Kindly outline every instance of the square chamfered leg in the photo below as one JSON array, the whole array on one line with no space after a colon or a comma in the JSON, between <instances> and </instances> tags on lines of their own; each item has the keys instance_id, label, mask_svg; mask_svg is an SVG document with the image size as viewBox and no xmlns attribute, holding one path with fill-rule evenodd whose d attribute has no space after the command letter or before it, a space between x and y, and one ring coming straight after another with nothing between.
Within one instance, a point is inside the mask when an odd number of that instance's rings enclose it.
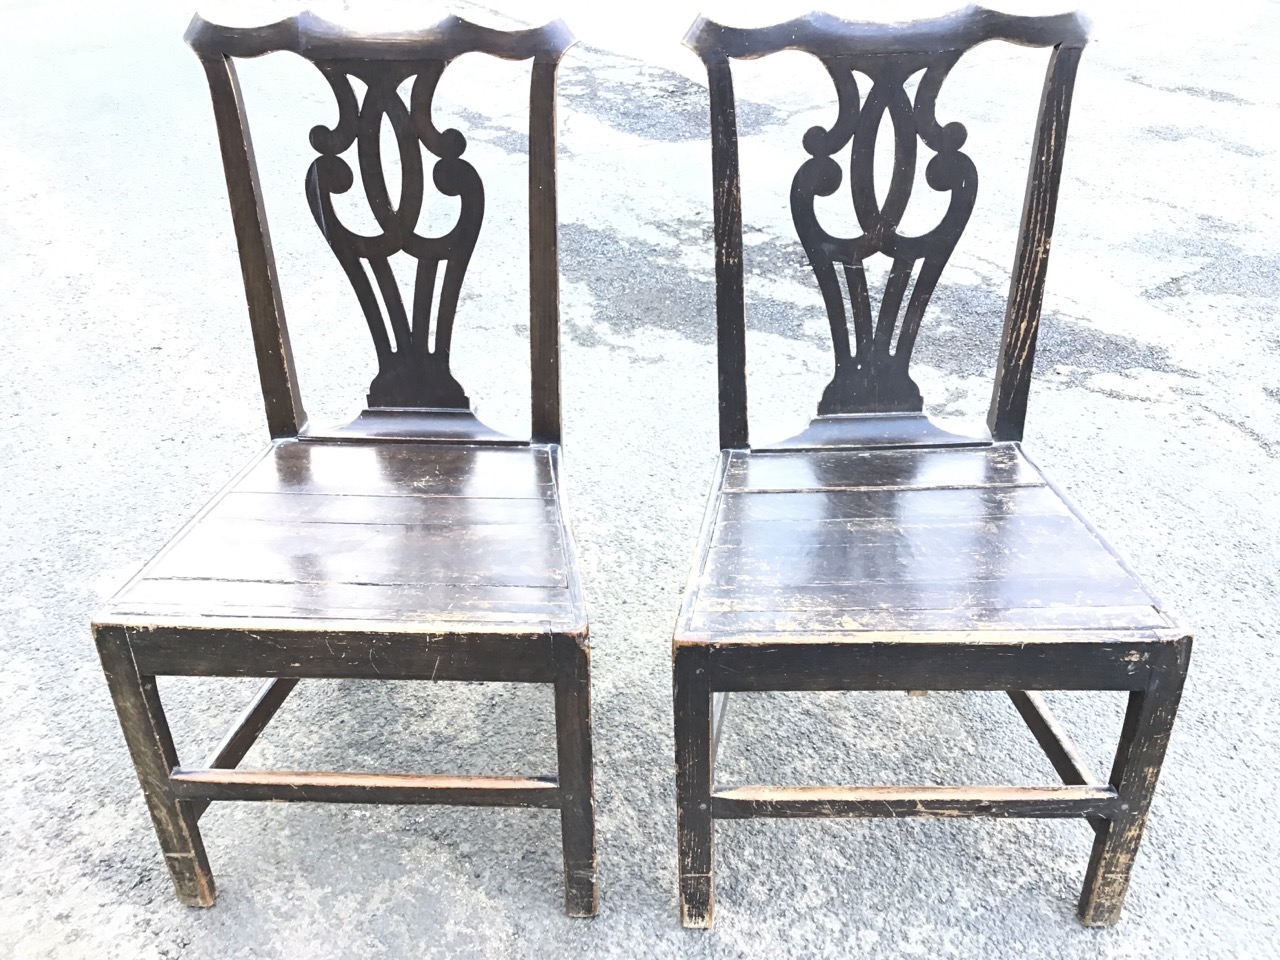
<instances>
[{"instance_id":1,"label":"square chamfered leg","mask_svg":"<svg viewBox=\"0 0 1280 960\"><path fill-rule=\"evenodd\" d=\"M555 696L561 821L566 890L566 913L576 917L595 917L599 906L594 815L594 795L589 648L574 636L560 635L555 640L556 675Z\"/></svg>"},{"instance_id":2,"label":"square chamfered leg","mask_svg":"<svg viewBox=\"0 0 1280 960\"><path fill-rule=\"evenodd\" d=\"M215 899L215 886L197 823L198 816L191 802L178 800L171 789L170 774L178 764L176 752L158 694L155 676L141 676L135 664L125 628L99 626L94 633L109 688L178 898L187 906L212 906Z\"/></svg>"},{"instance_id":3,"label":"square chamfered leg","mask_svg":"<svg viewBox=\"0 0 1280 960\"><path fill-rule=\"evenodd\" d=\"M1110 926L1118 921L1182 692L1191 649L1190 636L1171 643L1161 658L1153 663L1146 688L1131 692L1110 781L1120 796L1120 814L1102 822L1096 837L1078 909L1079 920L1087 926Z\"/></svg>"},{"instance_id":4,"label":"square chamfered leg","mask_svg":"<svg viewBox=\"0 0 1280 960\"><path fill-rule=\"evenodd\" d=\"M1167 635L1128 643L1098 638L1001 644L948 640L833 642L675 642L675 722L681 907L685 926L710 927L713 907L713 818L796 817L978 817L1083 818L1099 832L1080 905L1080 920L1090 926L1116 922L1174 719L1190 653L1190 638ZM713 690L910 690L1006 690L1062 780L1062 786L772 786L714 787ZM1124 690L1131 698L1110 783L1091 773L1074 744L1046 707L1038 690Z\"/></svg>"},{"instance_id":5,"label":"square chamfered leg","mask_svg":"<svg viewBox=\"0 0 1280 960\"><path fill-rule=\"evenodd\" d=\"M679 887L682 924L691 928L710 928L713 918L714 896L712 864L713 853L712 782L712 701L708 668L708 649L704 644L678 645L674 649L674 709Z\"/></svg>"}]
</instances>

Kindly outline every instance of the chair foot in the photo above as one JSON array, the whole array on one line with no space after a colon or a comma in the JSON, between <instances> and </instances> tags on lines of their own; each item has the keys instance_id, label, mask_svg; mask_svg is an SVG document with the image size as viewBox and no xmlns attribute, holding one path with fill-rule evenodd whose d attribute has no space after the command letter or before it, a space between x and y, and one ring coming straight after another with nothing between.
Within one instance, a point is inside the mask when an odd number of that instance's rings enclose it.
<instances>
[{"instance_id":1,"label":"chair foot","mask_svg":"<svg viewBox=\"0 0 1280 960\"><path fill-rule=\"evenodd\" d=\"M571 917L589 918L597 915L599 906L597 870L594 862L589 864L575 865L566 864L565 870L566 880L566 899L565 904L566 914Z\"/></svg>"},{"instance_id":2,"label":"chair foot","mask_svg":"<svg viewBox=\"0 0 1280 960\"><path fill-rule=\"evenodd\" d=\"M714 903L713 881L711 876L701 876L683 875L680 882L681 922L683 927L693 929L709 929L713 926Z\"/></svg>"},{"instance_id":3,"label":"chair foot","mask_svg":"<svg viewBox=\"0 0 1280 960\"><path fill-rule=\"evenodd\" d=\"M1132 868L1142 836L1145 816L1108 822L1096 838L1087 876L1078 907L1078 918L1082 925L1093 927L1113 926L1120 918Z\"/></svg>"},{"instance_id":4,"label":"chair foot","mask_svg":"<svg viewBox=\"0 0 1280 960\"><path fill-rule=\"evenodd\" d=\"M557 675L555 690L559 777L561 796L561 818L566 894L566 914L575 917L592 917L598 913L598 889L594 813L594 791L589 658L589 650L579 644L575 637L557 637Z\"/></svg>"},{"instance_id":5,"label":"chair foot","mask_svg":"<svg viewBox=\"0 0 1280 960\"><path fill-rule=\"evenodd\" d=\"M95 637L108 684L178 899L187 906L212 907L216 896L215 886L197 823L197 817L191 803L177 800L170 787L169 775L178 764L176 752L159 697L155 677L140 675L134 662L125 631L119 628L97 628Z\"/></svg>"},{"instance_id":6,"label":"chair foot","mask_svg":"<svg viewBox=\"0 0 1280 960\"><path fill-rule=\"evenodd\" d=\"M165 854L165 860L177 898L184 906L206 908L212 907L216 899L216 889L207 861L203 856L199 857Z\"/></svg>"},{"instance_id":7,"label":"chair foot","mask_svg":"<svg viewBox=\"0 0 1280 960\"><path fill-rule=\"evenodd\" d=\"M679 883L682 925L692 928L710 928L713 918L713 821L711 809L712 770L712 699L707 668L707 648L700 646L676 647L673 662Z\"/></svg>"},{"instance_id":8,"label":"chair foot","mask_svg":"<svg viewBox=\"0 0 1280 960\"><path fill-rule=\"evenodd\" d=\"M1171 645L1169 652L1153 665L1148 688L1131 693L1111 777L1122 801L1123 813L1108 822L1096 837L1078 908L1078 919L1086 926L1111 926L1119 920L1133 867L1179 703L1190 653L1190 637Z\"/></svg>"}]
</instances>

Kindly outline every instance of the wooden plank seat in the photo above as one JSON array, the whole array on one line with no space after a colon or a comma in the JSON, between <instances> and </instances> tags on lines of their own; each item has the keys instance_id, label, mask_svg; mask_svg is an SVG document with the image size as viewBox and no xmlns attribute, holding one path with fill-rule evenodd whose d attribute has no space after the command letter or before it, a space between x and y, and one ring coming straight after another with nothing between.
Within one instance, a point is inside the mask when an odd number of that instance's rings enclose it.
<instances>
[{"instance_id":1,"label":"wooden plank seat","mask_svg":"<svg viewBox=\"0 0 1280 960\"><path fill-rule=\"evenodd\" d=\"M254 630L288 621L295 630L348 621L422 626L462 633L501 629L539 637L551 633L586 634L587 621L557 489L554 453L548 446L494 448L403 443L348 443L299 440L272 445L248 471L228 487L111 602L102 616L130 625L198 621Z\"/></svg>"},{"instance_id":2,"label":"wooden plank seat","mask_svg":"<svg viewBox=\"0 0 1280 960\"><path fill-rule=\"evenodd\" d=\"M922 450L828 450L793 452L727 451L680 628L685 635L703 635L715 642L779 633L839 637L850 642L883 630L955 633L1025 630L1101 631L1168 628L1171 624L1147 590L1013 443L981 447Z\"/></svg>"},{"instance_id":3,"label":"wooden plank seat","mask_svg":"<svg viewBox=\"0 0 1280 960\"><path fill-rule=\"evenodd\" d=\"M197 822L210 802L235 800L514 806L560 810L567 913L591 917L597 908L588 625L562 493L555 153L555 71L572 38L561 22L526 31L492 31L453 17L418 32L360 35L307 13L260 28L228 28L195 18L187 35L209 79L272 443L109 602L92 624L106 677L178 897L189 905L211 906L215 888ZM503 777L237 769L297 683L310 678L546 683L554 687L558 770ZM448 364L459 290L480 229L485 197L479 171L466 160L464 134L435 128L430 111L437 83L452 59L471 52L531 62L529 160L531 438L507 437L480 423ZM309 422L302 405L234 59L287 50L312 62L325 76L339 105L337 123L324 110L310 136L318 156L306 172L304 192L322 236L353 286L352 312L364 313L379 365L363 412L336 428ZM215 750L199 766L180 763L157 690L157 675L260 677L266 682ZM418 226L426 172L458 212L457 223L441 236L422 236ZM355 165L380 236L348 231L331 200L352 186ZM386 124L397 141L401 192L395 205L388 195L379 142ZM414 260L410 288L402 291L390 263L395 256Z\"/></svg>"},{"instance_id":4,"label":"wooden plank seat","mask_svg":"<svg viewBox=\"0 0 1280 960\"><path fill-rule=\"evenodd\" d=\"M1118 920L1187 671L1192 638L1028 457L1021 445L1074 78L1088 26L1080 16L1019 17L973 7L934 20L893 24L849 22L819 13L758 29L737 29L699 18L685 39L708 70L711 121L721 455L672 643L681 917L687 927L712 925L715 819L753 817L1080 817L1094 826L1095 842L1079 905L1081 922L1102 926ZM1004 690L1063 783L1031 786L716 784L714 763L730 693L739 691L924 690ZM909 364L934 288L964 229L977 196L977 168L963 152L966 127L935 114L948 72L969 48L992 39L1052 49L1036 127L987 429L961 435L931 422ZM793 221L821 292L832 334L834 368L811 425L796 436L760 449L749 443L741 193L731 60L761 58L787 49L819 58L836 88L831 124L808 129L789 197ZM1052 689L1126 691L1129 701L1114 764L1105 778L1092 773L1040 694ZM898 233L925 148L927 186L947 195L945 211L931 230ZM815 214L815 200L850 190L858 232L833 236ZM876 137L893 136L892 172L876 191ZM882 291L872 291L865 263L877 254L892 260Z\"/></svg>"}]
</instances>

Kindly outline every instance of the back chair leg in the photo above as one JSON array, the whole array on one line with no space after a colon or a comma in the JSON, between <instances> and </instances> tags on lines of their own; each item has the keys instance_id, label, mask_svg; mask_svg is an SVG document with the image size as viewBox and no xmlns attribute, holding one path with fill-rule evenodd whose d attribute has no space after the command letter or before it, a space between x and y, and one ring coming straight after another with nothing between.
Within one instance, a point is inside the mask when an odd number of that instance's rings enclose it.
<instances>
[{"instance_id":1,"label":"back chair leg","mask_svg":"<svg viewBox=\"0 0 1280 960\"><path fill-rule=\"evenodd\" d=\"M1078 911L1079 920L1087 926L1110 926L1118 921L1181 695L1190 653L1190 642L1189 638L1173 645L1167 656L1152 665L1151 678L1145 690L1131 692L1110 782L1118 790L1123 808L1122 814L1104 823L1095 840Z\"/></svg>"},{"instance_id":2,"label":"back chair leg","mask_svg":"<svg viewBox=\"0 0 1280 960\"><path fill-rule=\"evenodd\" d=\"M594 917L598 910L598 891L594 812L594 796L591 709L589 674L590 653L573 637L557 637L557 674L555 694L563 853L566 884L566 911L571 917Z\"/></svg>"},{"instance_id":3,"label":"back chair leg","mask_svg":"<svg viewBox=\"0 0 1280 960\"><path fill-rule=\"evenodd\" d=\"M178 898L184 905L210 907L215 901L215 886L197 824L197 817L192 803L175 799L169 784L169 775L177 764L176 752L158 694L155 677L139 675L124 630L119 628L98 628L95 636L109 688L153 821Z\"/></svg>"},{"instance_id":4,"label":"back chair leg","mask_svg":"<svg viewBox=\"0 0 1280 960\"><path fill-rule=\"evenodd\" d=\"M682 922L685 927L708 928L712 925L714 899L712 869L713 825L711 805L712 777L712 706L705 645L676 647L674 658L674 700L679 884Z\"/></svg>"}]
</instances>

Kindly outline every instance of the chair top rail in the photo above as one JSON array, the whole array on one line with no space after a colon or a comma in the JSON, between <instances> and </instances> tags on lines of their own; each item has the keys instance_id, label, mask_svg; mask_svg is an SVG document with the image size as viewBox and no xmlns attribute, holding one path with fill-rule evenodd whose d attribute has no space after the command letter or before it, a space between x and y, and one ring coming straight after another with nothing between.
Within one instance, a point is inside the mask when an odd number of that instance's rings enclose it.
<instances>
[{"instance_id":1,"label":"chair top rail","mask_svg":"<svg viewBox=\"0 0 1280 960\"><path fill-rule=\"evenodd\" d=\"M288 18L256 27L231 27L208 21L196 13L183 38L202 57L252 58L279 51L293 52L313 61L362 59L415 61L422 60L448 61L470 52L480 52L504 59L556 62L576 40L562 19L536 28L508 31L481 26L451 14L431 26L411 31L365 32L331 22L308 10Z\"/></svg>"},{"instance_id":2,"label":"chair top rail","mask_svg":"<svg viewBox=\"0 0 1280 960\"><path fill-rule=\"evenodd\" d=\"M756 28L734 28L699 16L685 36L684 43L705 61L722 58L753 59L786 50L802 51L825 58L877 55L895 55L962 51L993 39L1034 47L1061 46L1082 47L1088 40L1090 21L1083 13L1073 12L1050 16L1024 16L1003 13L979 6L972 5L933 19L896 23L852 21L816 11L779 24Z\"/></svg>"}]
</instances>

